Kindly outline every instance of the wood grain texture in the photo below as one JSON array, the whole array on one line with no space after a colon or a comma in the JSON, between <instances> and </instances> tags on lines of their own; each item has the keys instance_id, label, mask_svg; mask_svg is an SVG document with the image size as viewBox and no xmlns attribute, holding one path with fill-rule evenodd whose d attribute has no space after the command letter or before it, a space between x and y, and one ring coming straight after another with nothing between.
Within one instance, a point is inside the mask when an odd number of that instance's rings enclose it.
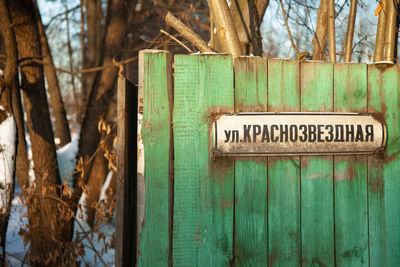
<instances>
[{"instance_id":1,"label":"wood grain texture","mask_svg":"<svg viewBox=\"0 0 400 267\"><path fill-rule=\"evenodd\" d=\"M336 262L338 266L369 266L368 244L367 177L367 156L363 155L357 156L335 156L334 176L335 208L335 230ZM367 66L364 64L335 64L334 69L334 90L335 112L367 112Z\"/></svg>"},{"instance_id":2,"label":"wood grain texture","mask_svg":"<svg viewBox=\"0 0 400 267\"><path fill-rule=\"evenodd\" d=\"M119 77L118 84L117 98L118 102L117 109L117 134L118 138L117 151L117 165L116 202L115 245L115 266L120 267L124 267L133 266L136 261L136 198L137 194L136 189L136 173L137 169L135 165L137 153L136 154L137 146L136 138L137 128L137 89L134 85L124 78Z\"/></svg>"},{"instance_id":3,"label":"wood grain texture","mask_svg":"<svg viewBox=\"0 0 400 267\"><path fill-rule=\"evenodd\" d=\"M211 158L211 146L210 133L212 120L217 114L234 112L233 68L231 56L223 55L176 55L175 60L174 122L174 130L175 161L173 235L173 266L228 266L232 260L233 244L233 213L234 191L234 169L233 158Z\"/></svg>"},{"instance_id":4,"label":"wood grain texture","mask_svg":"<svg viewBox=\"0 0 400 267\"><path fill-rule=\"evenodd\" d=\"M305 156L301 158L301 221L302 243L302 263L307 266L334 266L334 231L333 188L333 156L327 156L319 157ZM301 88L301 111L305 112L308 111L314 112L319 111L333 111L333 63L310 63L301 63L301 76L300 80Z\"/></svg>"},{"instance_id":5,"label":"wood grain texture","mask_svg":"<svg viewBox=\"0 0 400 267\"><path fill-rule=\"evenodd\" d=\"M300 157L268 157L268 193L269 261L269 266L301 266L301 243L300 220ZM269 112L300 111L299 63L298 60L269 60L268 65L268 94Z\"/></svg>"},{"instance_id":6,"label":"wood grain texture","mask_svg":"<svg viewBox=\"0 0 400 267\"><path fill-rule=\"evenodd\" d=\"M144 97L143 110L143 118L142 135L144 147L145 161L145 168L144 172L145 180L145 219L143 223L141 234L139 238L139 245L138 266L168 266L170 258L170 228L169 221L171 209L169 202L169 196L172 174L172 148L171 144L172 138L171 125L172 103L172 55L168 52L158 51L152 52L144 53L143 58L144 69L143 76L143 93Z\"/></svg>"},{"instance_id":7,"label":"wood grain texture","mask_svg":"<svg viewBox=\"0 0 400 267\"><path fill-rule=\"evenodd\" d=\"M259 158L237 159L235 162L235 242L234 246L235 266L257 266L265 264L268 260L267 205L267 192L268 188L267 171L267 158ZM240 57L235 60L235 112L267 111L267 59L255 57Z\"/></svg>"},{"instance_id":8,"label":"wood grain texture","mask_svg":"<svg viewBox=\"0 0 400 267\"><path fill-rule=\"evenodd\" d=\"M400 182L399 178L400 168L400 159L399 155L400 149L400 71L399 67L395 65L390 67L384 66L368 65L368 112L377 112L386 121L388 136L387 148L384 154L372 156L368 156L368 193L369 215L369 235L370 257L370 266L400 266L400 207L399 203L400 189Z\"/></svg>"}]
</instances>

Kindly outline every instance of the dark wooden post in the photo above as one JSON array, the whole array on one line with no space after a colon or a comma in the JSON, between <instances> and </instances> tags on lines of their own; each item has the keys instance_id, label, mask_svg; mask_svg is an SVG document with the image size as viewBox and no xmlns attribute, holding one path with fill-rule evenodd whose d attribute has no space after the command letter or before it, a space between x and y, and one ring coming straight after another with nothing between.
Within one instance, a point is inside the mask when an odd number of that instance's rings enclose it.
<instances>
[{"instance_id":1,"label":"dark wooden post","mask_svg":"<svg viewBox=\"0 0 400 267\"><path fill-rule=\"evenodd\" d=\"M137 188L137 177L136 179L137 167L136 163L137 161L137 144L136 140L137 128L137 87L130 82L126 78L118 77L118 91L117 96L118 100L117 117L118 115L117 128L118 143L117 150L117 166L118 170L117 175L116 198L116 218L115 251L115 267L130 266L136 265L136 210Z\"/></svg>"}]
</instances>

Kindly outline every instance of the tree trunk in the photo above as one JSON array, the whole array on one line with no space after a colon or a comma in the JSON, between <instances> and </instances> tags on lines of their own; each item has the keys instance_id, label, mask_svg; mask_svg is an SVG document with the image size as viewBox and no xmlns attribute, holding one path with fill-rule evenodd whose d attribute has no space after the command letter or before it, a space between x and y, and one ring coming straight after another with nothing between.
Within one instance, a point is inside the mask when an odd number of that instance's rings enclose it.
<instances>
[{"instance_id":1,"label":"tree trunk","mask_svg":"<svg viewBox=\"0 0 400 267\"><path fill-rule=\"evenodd\" d=\"M335 28L335 4L334 0L330 0L329 3L328 14L329 12L328 26L329 46L329 59L332 63L336 63L336 47Z\"/></svg>"},{"instance_id":2,"label":"tree trunk","mask_svg":"<svg viewBox=\"0 0 400 267\"><path fill-rule=\"evenodd\" d=\"M0 31L4 38L6 59L6 63L4 77L0 76L0 124L10 117L9 116L12 112L11 90L15 89L15 86L18 80L17 67L17 53L14 33L12 29L12 25L6 5L4 0L0 0ZM0 245L1 249L0 264L1 266L5 266L6 250L6 236L11 208L11 202L13 197L15 169L16 166L13 157L16 153L15 143L12 147L7 147L11 144L0 144L5 146L1 147L0 154L1 158L7 161L0 163L5 165L1 174L1 188L0 192L1 196L0 211ZM0 135L8 135L12 133L2 131ZM4 155L2 150L6 150L6 154ZM7 171L7 164L10 169Z\"/></svg>"},{"instance_id":3,"label":"tree trunk","mask_svg":"<svg viewBox=\"0 0 400 267\"><path fill-rule=\"evenodd\" d=\"M396 38L397 26L396 28L397 20L397 1L393 0L390 0L386 2L388 2L387 11L386 31L385 38L385 61L395 62L395 54Z\"/></svg>"},{"instance_id":4,"label":"tree trunk","mask_svg":"<svg viewBox=\"0 0 400 267\"><path fill-rule=\"evenodd\" d=\"M389 0L383 0L382 3L383 3L383 7L379 14L376 38L374 56L374 62L382 61L384 58L384 52L385 34L386 30L387 12L387 5Z\"/></svg>"},{"instance_id":5,"label":"tree trunk","mask_svg":"<svg viewBox=\"0 0 400 267\"><path fill-rule=\"evenodd\" d=\"M37 21L42 51L43 59L42 59L44 63L43 67L47 82L47 87L50 97L50 103L52 108L54 119L54 127L55 137L58 137L60 140L60 146L63 146L71 142L70 130L64 105L57 75L54 65L50 49L44 27L41 19L39 10L37 5L37 1L35 0L35 6L37 14Z\"/></svg>"},{"instance_id":6,"label":"tree trunk","mask_svg":"<svg viewBox=\"0 0 400 267\"><path fill-rule=\"evenodd\" d=\"M250 0L248 1L249 5L249 9L250 25L252 40L251 38L252 47L252 51L255 56L261 56L262 54L262 39L260 29L260 21L257 8L254 2L254 0Z\"/></svg>"},{"instance_id":7,"label":"tree trunk","mask_svg":"<svg viewBox=\"0 0 400 267\"><path fill-rule=\"evenodd\" d=\"M17 132L16 153L16 178L21 188L29 187L29 178L28 174L29 168L29 162L26 143L23 113L21 101L21 97L18 82L19 81L17 68L18 60L17 49L14 32L11 29L11 35L9 34L6 40L8 44L7 53L4 43L3 37L0 33L0 54L8 54L7 56L9 67L15 65L15 69L14 72L6 71L6 85L10 88L12 112L16 123ZM2 9L1 18L6 19L10 16L6 6ZM0 68L6 69L6 65L0 65ZM8 25L7 22L3 22L2 25ZM11 81L11 76L14 79ZM4 0L2 0L4 4Z\"/></svg>"},{"instance_id":8,"label":"tree trunk","mask_svg":"<svg viewBox=\"0 0 400 267\"><path fill-rule=\"evenodd\" d=\"M100 139L100 134L97 128L98 123L100 119L105 117L108 110L109 104L114 92L113 88L117 72L116 66L112 63L112 59L116 58L120 55L128 22L127 20L129 11L124 0L111 0L109 7L107 22L107 28L105 38L103 64L103 70L96 73L95 83L91 92L88 104L82 126L79 145L78 158L82 158L86 164L85 171L79 179L75 179L74 184L74 199L76 203L79 199L82 192L81 184L87 184L88 176L91 170L91 164L89 160L93 155L98 147ZM97 175L92 175L90 179L94 179L99 183L104 180L105 176L101 177Z\"/></svg>"},{"instance_id":9,"label":"tree trunk","mask_svg":"<svg viewBox=\"0 0 400 267\"><path fill-rule=\"evenodd\" d=\"M71 214L60 208L60 199L55 185L60 185L60 180L57 163L53 132L51 124L44 82L43 67L29 59L40 57L41 53L34 4L29 0L7 0L8 10L10 11L16 37L21 74L21 85L24 91L24 101L32 147L32 154L34 165L35 183L29 192L24 191L28 208L29 228L25 235L30 241L29 262L34 266L50 266L59 265L63 260L63 254L67 251L64 245L70 236L69 229Z\"/></svg>"},{"instance_id":10,"label":"tree trunk","mask_svg":"<svg viewBox=\"0 0 400 267\"><path fill-rule=\"evenodd\" d=\"M270 2L270 0L256 0L255 3L258 12L259 18L259 25L261 26L265 12Z\"/></svg>"},{"instance_id":11,"label":"tree trunk","mask_svg":"<svg viewBox=\"0 0 400 267\"><path fill-rule=\"evenodd\" d=\"M85 0L87 28L86 65L83 66L83 68L90 68L98 66L100 64L101 54L102 32L101 29L101 21L103 16L101 6L102 0ZM96 72L84 74L85 84L86 82L86 88L83 88L83 96L84 104L87 104L88 99L90 92L95 80Z\"/></svg>"},{"instance_id":12,"label":"tree trunk","mask_svg":"<svg viewBox=\"0 0 400 267\"><path fill-rule=\"evenodd\" d=\"M320 3L317 14L317 21L316 32L312 42L313 44L313 54L312 59L315 60L325 60L326 54L325 52L326 42L328 35L328 4L330 0L321 0Z\"/></svg>"},{"instance_id":13,"label":"tree trunk","mask_svg":"<svg viewBox=\"0 0 400 267\"><path fill-rule=\"evenodd\" d=\"M353 46L353 40L355 23L357 7L357 0L351 0L351 3L350 12L348 24L346 37L345 54L344 62L351 62L351 58Z\"/></svg>"}]
</instances>

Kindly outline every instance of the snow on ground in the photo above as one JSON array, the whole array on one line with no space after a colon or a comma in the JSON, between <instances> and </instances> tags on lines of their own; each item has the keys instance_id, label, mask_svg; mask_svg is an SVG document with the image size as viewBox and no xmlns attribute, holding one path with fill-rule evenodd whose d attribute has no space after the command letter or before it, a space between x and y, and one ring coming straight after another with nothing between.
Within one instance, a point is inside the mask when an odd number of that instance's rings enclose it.
<instances>
[{"instance_id":1,"label":"snow on ground","mask_svg":"<svg viewBox=\"0 0 400 267\"><path fill-rule=\"evenodd\" d=\"M71 142L62 147L57 150L57 158L59 169L60 175L62 182L63 183L65 179L68 179L68 186L72 188L72 174L74 171L76 164L76 157L78 150L78 136L73 136Z\"/></svg>"},{"instance_id":2,"label":"snow on ground","mask_svg":"<svg viewBox=\"0 0 400 267\"><path fill-rule=\"evenodd\" d=\"M28 223L26 215L26 207L23 206L20 199L21 189L16 182L15 189L15 194L13 199L6 240L7 261L9 262L9 266L29 266L23 263L26 253L29 248L29 244L24 248L22 236L17 235L21 228L25 230ZM99 226L99 232L105 237L99 239L97 233L88 236L90 240L84 238L83 243L85 247L85 253L84 257L79 259L82 267L87 265L92 266L103 266L103 264L99 259L94 250L94 248L108 266L113 266L114 260L114 249L109 249L105 251L106 244L109 244L115 231L115 214L109 224ZM58 161L60 170L60 176L63 180L67 178L71 186L71 175L74 170L76 161L76 156L78 149L78 137L74 135L72 142L57 150ZM84 220L80 219L79 213L77 214L78 222L75 222L75 229L78 233L74 238L81 238L84 232L89 231L89 227ZM105 191L109 184L107 181L111 180L111 174L109 174L102 190ZM1 128L0 133L2 133Z\"/></svg>"},{"instance_id":3,"label":"snow on ground","mask_svg":"<svg viewBox=\"0 0 400 267\"><path fill-rule=\"evenodd\" d=\"M0 210L7 205L8 194L9 192L9 188L12 183L13 171L13 157L15 153L15 144L16 128L14 119L12 115L5 110L3 106L0 105L0 114L2 114L2 121L0 121Z\"/></svg>"}]
</instances>

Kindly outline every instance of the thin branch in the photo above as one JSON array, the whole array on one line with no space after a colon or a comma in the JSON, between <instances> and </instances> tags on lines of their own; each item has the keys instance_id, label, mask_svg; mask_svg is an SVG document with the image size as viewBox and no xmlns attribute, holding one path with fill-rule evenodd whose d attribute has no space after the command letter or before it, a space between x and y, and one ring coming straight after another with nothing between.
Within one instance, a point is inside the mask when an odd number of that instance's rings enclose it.
<instances>
[{"instance_id":1,"label":"thin branch","mask_svg":"<svg viewBox=\"0 0 400 267\"><path fill-rule=\"evenodd\" d=\"M46 28L49 27L52 22L59 17L64 16L68 13L74 11L76 9L80 8L81 4L77 5L71 8L72 9L67 9L67 10L58 14L57 14L51 18L47 24L48 25L45 25Z\"/></svg>"},{"instance_id":2,"label":"thin branch","mask_svg":"<svg viewBox=\"0 0 400 267\"><path fill-rule=\"evenodd\" d=\"M299 55L298 51L293 40L293 39L288 23L286 16L286 12L285 12L282 0L279 0L280 2L281 7L283 16L285 23L289 36L291 43L296 55L297 58Z\"/></svg>"},{"instance_id":3,"label":"thin branch","mask_svg":"<svg viewBox=\"0 0 400 267\"><path fill-rule=\"evenodd\" d=\"M189 53L193 53L193 51L179 40L167 32L161 29L160 32L166 35L172 39L186 49Z\"/></svg>"},{"instance_id":4,"label":"thin branch","mask_svg":"<svg viewBox=\"0 0 400 267\"><path fill-rule=\"evenodd\" d=\"M56 71L71 75L76 75L84 73L88 73L98 71L100 71L107 67L106 66L102 66L85 69L84 69L73 71L72 72L58 67L56 67L51 64L44 62L41 60L37 58L31 58L33 59L29 59L33 62L44 65L49 65L49 66L54 68ZM137 60L137 56L133 56L135 57L128 58L128 59L117 62L117 63L122 64L127 64L133 61Z\"/></svg>"},{"instance_id":5,"label":"thin branch","mask_svg":"<svg viewBox=\"0 0 400 267\"><path fill-rule=\"evenodd\" d=\"M104 261L98 251L90 238L87 238L88 241L92 249L95 253L102 263L103 265L107 267L108 266ZM84 230L84 229L82 225L81 224L77 218L75 221L78 225L83 232Z\"/></svg>"}]
</instances>

